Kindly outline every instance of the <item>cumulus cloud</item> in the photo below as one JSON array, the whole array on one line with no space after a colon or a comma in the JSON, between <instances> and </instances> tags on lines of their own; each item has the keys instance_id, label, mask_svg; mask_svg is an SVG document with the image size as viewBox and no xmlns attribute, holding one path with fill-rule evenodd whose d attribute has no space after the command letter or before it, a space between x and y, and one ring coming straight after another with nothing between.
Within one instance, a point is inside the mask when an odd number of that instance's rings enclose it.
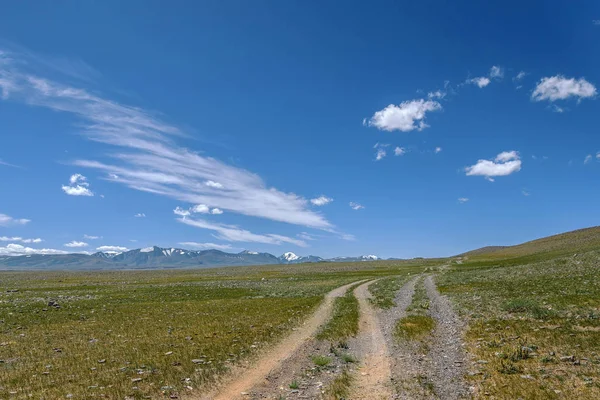
<instances>
[{"instance_id":1,"label":"cumulus cloud","mask_svg":"<svg viewBox=\"0 0 600 400\"><path fill-rule=\"evenodd\" d=\"M504 77L504 69L498 66L492 66L490 70L489 76L492 78L501 79Z\"/></svg>"},{"instance_id":2,"label":"cumulus cloud","mask_svg":"<svg viewBox=\"0 0 600 400\"><path fill-rule=\"evenodd\" d=\"M465 82L468 83L473 84L478 86L479 88L483 88L490 84L491 80L487 77L477 77L475 78L469 79Z\"/></svg>"},{"instance_id":3,"label":"cumulus cloud","mask_svg":"<svg viewBox=\"0 0 600 400\"><path fill-rule=\"evenodd\" d=\"M557 75L552 77L545 77L538 83L531 96L532 101L541 101L546 100L551 101L562 100L574 97L580 100L586 98L592 98L596 96L597 92L596 88L594 85L583 78L578 79L572 78L567 78L561 75Z\"/></svg>"},{"instance_id":4,"label":"cumulus cloud","mask_svg":"<svg viewBox=\"0 0 600 400\"><path fill-rule=\"evenodd\" d=\"M78 196L94 196L94 194L89 188L89 184L86 177L82 175L77 173L72 175L69 180L69 185L63 185L62 189L67 195Z\"/></svg>"},{"instance_id":5,"label":"cumulus cloud","mask_svg":"<svg viewBox=\"0 0 600 400\"><path fill-rule=\"evenodd\" d=\"M123 252L128 251L128 248L120 246L104 245L105 246L100 246L96 248L97 251L109 253L119 253Z\"/></svg>"},{"instance_id":6,"label":"cumulus cloud","mask_svg":"<svg viewBox=\"0 0 600 400\"><path fill-rule=\"evenodd\" d=\"M32 222L28 219L18 218L14 218L8 215L0 213L0 226L6 227L10 226L19 225L24 225L30 222Z\"/></svg>"},{"instance_id":7,"label":"cumulus cloud","mask_svg":"<svg viewBox=\"0 0 600 400\"><path fill-rule=\"evenodd\" d=\"M9 242L15 242L28 243L26 244L33 243L39 243L43 241L41 238L30 238L14 237L0 236L0 241Z\"/></svg>"},{"instance_id":8,"label":"cumulus cloud","mask_svg":"<svg viewBox=\"0 0 600 400\"><path fill-rule=\"evenodd\" d=\"M184 217L188 216L192 213L190 211L182 208L178 206L173 210L174 214Z\"/></svg>"},{"instance_id":9,"label":"cumulus cloud","mask_svg":"<svg viewBox=\"0 0 600 400\"><path fill-rule=\"evenodd\" d=\"M63 245L66 247L74 248L87 247L88 245L88 243L77 241L72 241Z\"/></svg>"},{"instance_id":10,"label":"cumulus cloud","mask_svg":"<svg viewBox=\"0 0 600 400\"><path fill-rule=\"evenodd\" d=\"M210 208L207 205L203 204L199 204L194 206L189 210L194 213L202 213L207 214L210 212Z\"/></svg>"},{"instance_id":11,"label":"cumulus cloud","mask_svg":"<svg viewBox=\"0 0 600 400\"><path fill-rule=\"evenodd\" d=\"M323 206L328 204L332 202L334 200L324 195L319 196L319 197L311 199L310 202L314 205L319 206Z\"/></svg>"},{"instance_id":12,"label":"cumulus cloud","mask_svg":"<svg viewBox=\"0 0 600 400\"><path fill-rule=\"evenodd\" d=\"M366 208L362 205L358 203L354 202L350 202L349 205L353 210L358 210Z\"/></svg>"},{"instance_id":13,"label":"cumulus cloud","mask_svg":"<svg viewBox=\"0 0 600 400\"><path fill-rule=\"evenodd\" d=\"M220 183L210 180L209 180L205 182L205 185L212 188L222 189L223 187L224 186Z\"/></svg>"},{"instance_id":14,"label":"cumulus cloud","mask_svg":"<svg viewBox=\"0 0 600 400\"><path fill-rule=\"evenodd\" d=\"M0 256L18 256L40 254L48 255L65 254L69 253L66 251L54 249L36 249L28 247L23 246L18 244L11 243L4 247L0 247Z\"/></svg>"},{"instance_id":15,"label":"cumulus cloud","mask_svg":"<svg viewBox=\"0 0 600 400\"><path fill-rule=\"evenodd\" d=\"M414 130L422 130L429 126L425 123L426 113L441 110L442 106L439 102L432 100L417 99L403 102L399 105L390 104L385 108L379 111L375 112L373 116L368 120L368 125L386 131L397 131L408 132Z\"/></svg>"},{"instance_id":16,"label":"cumulus cloud","mask_svg":"<svg viewBox=\"0 0 600 400\"><path fill-rule=\"evenodd\" d=\"M469 201L469 198L463 197L459 198L458 197L458 202L461 204L463 204Z\"/></svg>"},{"instance_id":17,"label":"cumulus cloud","mask_svg":"<svg viewBox=\"0 0 600 400\"><path fill-rule=\"evenodd\" d=\"M405 154L406 152L407 151L403 148L398 146L394 149L394 155L397 156L401 156Z\"/></svg>"},{"instance_id":18,"label":"cumulus cloud","mask_svg":"<svg viewBox=\"0 0 600 400\"><path fill-rule=\"evenodd\" d=\"M434 149L434 153L437 154L441 152L442 150L442 148L441 147L437 147Z\"/></svg>"},{"instance_id":19,"label":"cumulus cloud","mask_svg":"<svg viewBox=\"0 0 600 400\"><path fill-rule=\"evenodd\" d=\"M210 213L214 215L218 215L223 214L223 211L221 209L217 208L212 208L214 209L211 209Z\"/></svg>"},{"instance_id":20,"label":"cumulus cloud","mask_svg":"<svg viewBox=\"0 0 600 400\"><path fill-rule=\"evenodd\" d=\"M139 218L145 218L146 216L146 214L144 213L138 213L134 215L134 217Z\"/></svg>"},{"instance_id":21,"label":"cumulus cloud","mask_svg":"<svg viewBox=\"0 0 600 400\"><path fill-rule=\"evenodd\" d=\"M233 245L227 244L204 243L192 242L180 242L179 244L186 247L186 248L195 249L214 249L224 251L234 249Z\"/></svg>"},{"instance_id":22,"label":"cumulus cloud","mask_svg":"<svg viewBox=\"0 0 600 400\"><path fill-rule=\"evenodd\" d=\"M108 181L134 189L167 197L190 204L207 204L225 211L282 222L321 229L334 228L323 215L310 209L308 200L293 193L286 193L269 186L256 174L200 153L193 152L177 144L176 139L187 136L180 128L164 122L155 115L141 108L128 106L92 93L84 89L71 86L48 79L37 74L41 66L19 62L19 54L10 54L15 62L0 63L0 86L6 98L24 103L74 115L79 119L79 131L90 140L111 146L109 152L109 161L82 159L74 161L75 165L119 176ZM222 188L206 185L210 181L220 184Z\"/></svg>"},{"instance_id":23,"label":"cumulus cloud","mask_svg":"<svg viewBox=\"0 0 600 400\"><path fill-rule=\"evenodd\" d=\"M234 225L219 224L200 219L183 218L179 218L178 221L185 224L199 228L210 230L216 232L215 237L221 240L236 242L253 242L278 245L285 243L293 244L303 247L307 246L306 242L302 240L296 239L281 235L275 234L256 234Z\"/></svg>"},{"instance_id":24,"label":"cumulus cloud","mask_svg":"<svg viewBox=\"0 0 600 400\"><path fill-rule=\"evenodd\" d=\"M497 155L494 160L485 160L481 159L474 165L465 168L466 176L484 176L487 180L493 181L493 177L502 176L506 176L519 171L521 168L521 161L518 152L514 151L506 151Z\"/></svg>"}]
</instances>

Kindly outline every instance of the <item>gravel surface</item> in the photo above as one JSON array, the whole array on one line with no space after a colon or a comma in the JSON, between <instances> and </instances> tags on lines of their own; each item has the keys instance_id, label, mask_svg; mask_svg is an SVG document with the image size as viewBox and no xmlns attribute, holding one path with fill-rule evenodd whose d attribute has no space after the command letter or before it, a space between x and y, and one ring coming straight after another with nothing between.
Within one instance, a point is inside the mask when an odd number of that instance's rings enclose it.
<instances>
[{"instance_id":1,"label":"gravel surface","mask_svg":"<svg viewBox=\"0 0 600 400\"><path fill-rule=\"evenodd\" d=\"M408 282L399 290L394 301L396 306L390 309L381 311L380 316L386 341L391 354L391 362L392 378L395 389L395 394L393 398L406 400L413 399L427 399L434 398L429 390L423 385L430 368L428 359L421 343L416 341L407 341L399 342L393 335L396 321L406 316L406 309L411 303L419 277L415 277Z\"/></svg>"},{"instance_id":2,"label":"gravel surface","mask_svg":"<svg viewBox=\"0 0 600 400\"><path fill-rule=\"evenodd\" d=\"M464 349L463 334L465 324L454 311L451 304L446 296L440 296L432 276L427 276L424 281L427 294L430 300L430 314L437 321L430 346L431 368L431 379L436 395L443 400L450 400L468 398L469 394L464 380L467 364L467 357Z\"/></svg>"}]
</instances>

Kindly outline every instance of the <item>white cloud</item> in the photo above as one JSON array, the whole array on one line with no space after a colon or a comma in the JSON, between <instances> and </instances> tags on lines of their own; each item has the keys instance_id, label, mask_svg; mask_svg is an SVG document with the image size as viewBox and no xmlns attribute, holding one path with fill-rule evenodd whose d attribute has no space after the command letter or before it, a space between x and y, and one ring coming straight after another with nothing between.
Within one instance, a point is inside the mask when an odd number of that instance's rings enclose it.
<instances>
[{"instance_id":1,"label":"white cloud","mask_svg":"<svg viewBox=\"0 0 600 400\"><path fill-rule=\"evenodd\" d=\"M327 197L323 195L319 196L319 197L311 199L310 202L314 205L319 206L323 206L328 204L332 202L334 200L331 198Z\"/></svg>"},{"instance_id":2,"label":"white cloud","mask_svg":"<svg viewBox=\"0 0 600 400\"><path fill-rule=\"evenodd\" d=\"M428 93L428 98L431 99L435 98L439 99L443 99L447 94L446 92L440 90L436 90L438 91Z\"/></svg>"},{"instance_id":3,"label":"white cloud","mask_svg":"<svg viewBox=\"0 0 600 400\"><path fill-rule=\"evenodd\" d=\"M584 160L584 164L588 164L592 161L593 157L590 153L589 155L586 156Z\"/></svg>"},{"instance_id":4,"label":"white cloud","mask_svg":"<svg viewBox=\"0 0 600 400\"><path fill-rule=\"evenodd\" d=\"M489 76L492 78L502 79L504 76L504 69L498 66L492 66L490 70Z\"/></svg>"},{"instance_id":5,"label":"white cloud","mask_svg":"<svg viewBox=\"0 0 600 400\"><path fill-rule=\"evenodd\" d=\"M557 106L559 105L554 104L550 107L553 112L560 113L562 113L566 110L562 107Z\"/></svg>"},{"instance_id":6,"label":"white cloud","mask_svg":"<svg viewBox=\"0 0 600 400\"><path fill-rule=\"evenodd\" d=\"M397 156L401 156L405 154L406 152L407 151L403 148L398 146L394 149L394 155Z\"/></svg>"},{"instance_id":7,"label":"white cloud","mask_svg":"<svg viewBox=\"0 0 600 400\"><path fill-rule=\"evenodd\" d=\"M366 208L362 205L358 203L354 202L350 202L349 205L353 210L358 210Z\"/></svg>"},{"instance_id":8,"label":"white cloud","mask_svg":"<svg viewBox=\"0 0 600 400\"><path fill-rule=\"evenodd\" d=\"M69 181L69 185L63 185L62 189L66 194L74 196L94 196L94 194L89 188L89 184L86 177L78 173L71 176Z\"/></svg>"},{"instance_id":9,"label":"white cloud","mask_svg":"<svg viewBox=\"0 0 600 400\"><path fill-rule=\"evenodd\" d=\"M233 245L227 244L204 243L192 242L180 242L179 244L186 247L186 248L195 249L214 249L224 251L234 249Z\"/></svg>"},{"instance_id":10,"label":"white cloud","mask_svg":"<svg viewBox=\"0 0 600 400\"><path fill-rule=\"evenodd\" d=\"M458 197L458 202L461 204L463 204L469 201L469 198L463 197L459 198Z\"/></svg>"},{"instance_id":11,"label":"white cloud","mask_svg":"<svg viewBox=\"0 0 600 400\"><path fill-rule=\"evenodd\" d=\"M465 82L467 83L474 84L478 86L479 88L483 88L487 86L491 82L489 78L487 77L478 77L470 79L469 79Z\"/></svg>"},{"instance_id":12,"label":"white cloud","mask_svg":"<svg viewBox=\"0 0 600 400\"><path fill-rule=\"evenodd\" d=\"M425 122L426 113L441 110L442 106L439 102L431 100L417 99L403 102L398 106L391 104L382 110L376 112L369 120L367 125L373 126L381 130L390 131L398 130L404 132L415 130L421 130L429 126Z\"/></svg>"},{"instance_id":13,"label":"white cloud","mask_svg":"<svg viewBox=\"0 0 600 400\"><path fill-rule=\"evenodd\" d=\"M194 206L189 210L194 213L199 213L208 214L210 211L209 207L207 205L203 204L199 204Z\"/></svg>"},{"instance_id":14,"label":"white cloud","mask_svg":"<svg viewBox=\"0 0 600 400\"><path fill-rule=\"evenodd\" d=\"M497 156L493 161L480 159L476 164L465 168L466 174L468 176L485 176L488 180L493 181L493 177L500 176L506 176L519 171L521 168L521 162L519 154L515 151L506 151L497 155Z\"/></svg>"},{"instance_id":15,"label":"white cloud","mask_svg":"<svg viewBox=\"0 0 600 400\"><path fill-rule=\"evenodd\" d=\"M524 189L523 188L522 193L523 195L527 197L530 196L530 192L528 190Z\"/></svg>"},{"instance_id":16,"label":"white cloud","mask_svg":"<svg viewBox=\"0 0 600 400\"><path fill-rule=\"evenodd\" d=\"M434 153L437 154L441 152L442 150L442 148L441 147L437 147L434 149Z\"/></svg>"},{"instance_id":17,"label":"white cloud","mask_svg":"<svg viewBox=\"0 0 600 400\"><path fill-rule=\"evenodd\" d=\"M76 241L72 241L63 245L66 247L74 248L87 247L88 245L88 243Z\"/></svg>"},{"instance_id":18,"label":"white cloud","mask_svg":"<svg viewBox=\"0 0 600 400\"><path fill-rule=\"evenodd\" d=\"M54 254L68 254L67 251L52 249L36 249L28 247L23 246L18 244L14 244L10 243L5 247L0 247L0 256L18 256L39 254L43 254L47 255Z\"/></svg>"},{"instance_id":19,"label":"white cloud","mask_svg":"<svg viewBox=\"0 0 600 400\"><path fill-rule=\"evenodd\" d=\"M513 79L513 81L517 82L522 80L527 74L526 72L522 71L520 71Z\"/></svg>"},{"instance_id":20,"label":"white cloud","mask_svg":"<svg viewBox=\"0 0 600 400\"><path fill-rule=\"evenodd\" d=\"M307 246L305 241L296 239L281 235L275 234L256 234L233 225L219 224L209 222L201 219L179 218L178 221L188 225L217 232L216 237L222 240L237 242L253 242L279 245L283 243L287 243L297 245L303 247Z\"/></svg>"},{"instance_id":21,"label":"white cloud","mask_svg":"<svg viewBox=\"0 0 600 400\"><path fill-rule=\"evenodd\" d=\"M600 160L600 151L596 153L596 157L599 161Z\"/></svg>"},{"instance_id":22,"label":"white cloud","mask_svg":"<svg viewBox=\"0 0 600 400\"><path fill-rule=\"evenodd\" d=\"M145 218L146 216L146 214L144 213L138 213L134 215L134 217L139 218Z\"/></svg>"},{"instance_id":23,"label":"white cloud","mask_svg":"<svg viewBox=\"0 0 600 400\"><path fill-rule=\"evenodd\" d=\"M33 243L39 243L43 241L41 238L32 238L12 237L0 236L0 241L9 242L15 242L28 243L26 244Z\"/></svg>"},{"instance_id":24,"label":"white cloud","mask_svg":"<svg viewBox=\"0 0 600 400\"><path fill-rule=\"evenodd\" d=\"M380 149L377 150L376 155L376 161L378 161L382 159L387 155L386 150L380 148Z\"/></svg>"},{"instance_id":25,"label":"white cloud","mask_svg":"<svg viewBox=\"0 0 600 400\"><path fill-rule=\"evenodd\" d=\"M105 246L100 246L96 248L97 251L104 252L110 252L108 253L114 252L112 253L116 252L120 253L123 252L128 251L128 248L120 246L119 246L103 245Z\"/></svg>"},{"instance_id":26,"label":"white cloud","mask_svg":"<svg viewBox=\"0 0 600 400\"><path fill-rule=\"evenodd\" d=\"M217 208L214 208L209 212L214 215L219 215L223 214L223 211L221 209Z\"/></svg>"},{"instance_id":27,"label":"white cloud","mask_svg":"<svg viewBox=\"0 0 600 400\"><path fill-rule=\"evenodd\" d=\"M220 183L210 180L209 180L205 182L205 185L212 188L222 189L223 187L224 186Z\"/></svg>"},{"instance_id":28,"label":"white cloud","mask_svg":"<svg viewBox=\"0 0 600 400\"><path fill-rule=\"evenodd\" d=\"M11 216L4 214L0 213L0 226L4 226L4 227L16 225L24 225L30 222L30 220L21 218L21 219L11 217Z\"/></svg>"},{"instance_id":29,"label":"white cloud","mask_svg":"<svg viewBox=\"0 0 600 400\"><path fill-rule=\"evenodd\" d=\"M555 75L557 76L543 78L537 85L531 96L532 100L537 101L547 100L550 101L563 100L572 97L576 97L580 99L596 97L597 91L595 86L583 78L578 79L570 78L566 78L560 75Z\"/></svg>"},{"instance_id":30,"label":"white cloud","mask_svg":"<svg viewBox=\"0 0 600 400\"><path fill-rule=\"evenodd\" d=\"M307 199L292 193L285 193L267 185L261 177L245 169L236 167L200 153L193 152L176 144L175 139L187 136L178 127L165 123L153 114L141 108L124 105L97 95L86 90L66 85L35 75L29 72L43 70L43 66L17 62L0 63L0 89L11 99L30 105L44 107L60 112L70 113L79 119L78 128L80 133L90 140L112 146L109 151L110 161L102 162L87 159L73 161L75 165L117 175L119 179L110 181L133 189L167 197L190 204L207 204L225 211L320 229L332 229L332 225L323 215L310 209ZM204 183L210 181L217 182L225 188L218 191Z\"/></svg>"},{"instance_id":31,"label":"white cloud","mask_svg":"<svg viewBox=\"0 0 600 400\"><path fill-rule=\"evenodd\" d=\"M96 236L84 234L84 236L83 234L84 239L91 240L95 240L100 239L103 237L101 236Z\"/></svg>"},{"instance_id":32,"label":"white cloud","mask_svg":"<svg viewBox=\"0 0 600 400\"><path fill-rule=\"evenodd\" d=\"M173 210L174 214L185 217L186 216L188 216L192 213L188 210L186 210L178 206Z\"/></svg>"}]
</instances>

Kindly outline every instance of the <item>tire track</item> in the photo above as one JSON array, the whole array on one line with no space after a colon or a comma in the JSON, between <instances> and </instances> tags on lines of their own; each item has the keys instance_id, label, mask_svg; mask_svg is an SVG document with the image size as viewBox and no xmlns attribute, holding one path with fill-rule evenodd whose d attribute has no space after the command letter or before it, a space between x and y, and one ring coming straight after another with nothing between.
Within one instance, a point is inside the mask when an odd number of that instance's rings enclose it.
<instances>
[{"instance_id":1,"label":"tire track","mask_svg":"<svg viewBox=\"0 0 600 400\"><path fill-rule=\"evenodd\" d=\"M431 302L430 307L431 316L435 319L437 323L433 334L430 352L432 370L431 375L435 393L441 400L453 400L470 397L464 379L467 358L463 346L462 334L465 327L464 323L454 311L451 304L446 296L441 296L431 275L428 275L424 282L427 294Z\"/></svg>"},{"instance_id":2,"label":"tire track","mask_svg":"<svg viewBox=\"0 0 600 400\"><path fill-rule=\"evenodd\" d=\"M272 350L264 354L248 368L244 368L231 374L232 380L227 383L215 394L208 394L203 396L195 397L199 399L228 400L232 400L244 397L247 392L254 386L268 384L267 379L271 371L279 367L294 355L300 347L308 341L312 339L320 327L328 321L332 314L334 298L344 295L348 288L362 281L358 281L340 287L333 290L326 295L324 301L308 320L300 327L295 330L280 342L274 346Z\"/></svg>"},{"instance_id":3,"label":"tire track","mask_svg":"<svg viewBox=\"0 0 600 400\"><path fill-rule=\"evenodd\" d=\"M377 313L369 300L371 296L367 287L375 281L370 281L359 286L354 290L354 294L358 300L360 312L359 333L355 343L361 357L361 363L350 399L362 400L367 399L375 400L392 399L390 357L387 345Z\"/></svg>"}]
</instances>

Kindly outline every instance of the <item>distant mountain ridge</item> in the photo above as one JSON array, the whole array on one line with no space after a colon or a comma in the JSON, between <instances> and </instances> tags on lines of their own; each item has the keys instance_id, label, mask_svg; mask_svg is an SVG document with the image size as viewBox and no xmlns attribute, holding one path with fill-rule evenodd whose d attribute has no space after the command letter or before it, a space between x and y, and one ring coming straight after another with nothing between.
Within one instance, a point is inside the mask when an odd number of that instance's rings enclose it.
<instances>
[{"instance_id":1,"label":"distant mountain ridge","mask_svg":"<svg viewBox=\"0 0 600 400\"><path fill-rule=\"evenodd\" d=\"M292 264L322 262L327 261L336 262L371 261L379 259L377 256L341 257L326 259L316 256L299 256L291 252L287 252L278 257L268 253L263 253L246 250L239 253L229 253L214 249L202 250L190 250L179 248L166 248L153 246L121 252L97 252L90 255L77 253L57 255L38 255L10 256L0 257L0 269L115 269L122 269L173 268L200 267L235 266L278 264Z\"/></svg>"}]
</instances>

